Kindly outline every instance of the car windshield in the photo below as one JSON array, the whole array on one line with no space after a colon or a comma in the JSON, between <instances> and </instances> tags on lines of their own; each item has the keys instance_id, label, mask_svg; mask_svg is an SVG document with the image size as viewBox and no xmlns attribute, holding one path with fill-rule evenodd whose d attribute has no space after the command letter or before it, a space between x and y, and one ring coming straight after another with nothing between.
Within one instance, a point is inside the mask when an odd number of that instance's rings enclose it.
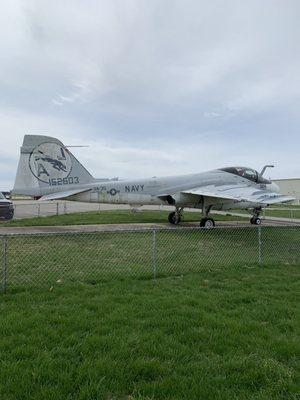
<instances>
[{"instance_id":1,"label":"car windshield","mask_svg":"<svg viewBox=\"0 0 300 400\"><path fill-rule=\"evenodd\" d=\"M245 178L255 182L259 181L258 180L258 172L250 168L240 167L230 167L228 168L223 168L222 170Z\"/></svg>"},{"instance_id":2,"label":"car windshield","mask_svg":"<svg viewBox=\"0 0 300 400\"><path fill-rule=\"evenodd\" d=\"M5 199L5 197L1 191L0 194L0 199Z\"/></svg>"}]
</instances>

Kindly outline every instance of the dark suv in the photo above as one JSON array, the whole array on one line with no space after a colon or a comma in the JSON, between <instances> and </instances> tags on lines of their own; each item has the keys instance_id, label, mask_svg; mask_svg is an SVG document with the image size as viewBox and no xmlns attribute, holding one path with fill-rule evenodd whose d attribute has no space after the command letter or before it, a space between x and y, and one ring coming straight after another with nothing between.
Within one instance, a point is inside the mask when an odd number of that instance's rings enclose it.
<instances>
[{"instance_id":1,"label":"dark suv","mask_svg":"<svg viewBox=\"0 0 300 400\"><path fill-rule=\"evenodd\" d=\"M0 192L0 219L3 219L8 220L12 219L14 214L14 210L13 203L8 199L4 196L2 192Z\"/></svg>"}]
</instances>

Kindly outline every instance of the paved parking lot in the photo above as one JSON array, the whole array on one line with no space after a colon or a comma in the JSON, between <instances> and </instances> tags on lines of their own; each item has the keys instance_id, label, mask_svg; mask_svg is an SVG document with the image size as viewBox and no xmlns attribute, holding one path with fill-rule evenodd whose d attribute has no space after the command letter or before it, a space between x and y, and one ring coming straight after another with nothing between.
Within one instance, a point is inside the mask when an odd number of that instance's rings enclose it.
<instances>
[{"instance_id":1,"label":"paved parking lot","mask_svg":"<svg viewBox=\"0 0 300 400\"><path fill-rule=\"evenodd\" d=\"M47 216L55 215L59 215L76 212L97 211L123 209L128 209L132 208L128 205L101 204L91 203L76 202L68 201L54 201L42 202L31 200L18 200L14 201L13 200L15 212L14 217L16 219Z\"/></svg>"}]
</instances>

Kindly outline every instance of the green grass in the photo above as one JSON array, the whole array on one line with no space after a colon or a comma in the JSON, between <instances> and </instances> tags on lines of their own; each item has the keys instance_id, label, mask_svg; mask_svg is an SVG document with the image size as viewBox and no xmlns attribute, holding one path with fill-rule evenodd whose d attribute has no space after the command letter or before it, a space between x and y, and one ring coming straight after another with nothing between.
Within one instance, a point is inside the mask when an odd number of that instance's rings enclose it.
<instances>
[{"instance_id":1,"label":"green grass","mask_svg":"<svg viewBox=\"0 0 300 400\"><path fill-rule=\"evenodd\" d=\"M300 207L298 206L292 207L273 207L272 205L272 207L264 209L260 216L263 217L263 216L272 217L277 217L291 219L300 219ZM236 213L249 215L250 214L246 211L242 210L235 210Z\"/></svg>"},{"instance_id":2,"label":"green grass","mask_svg":"<svg viewBox=\"0 0 300 400\"><path fill-rule=\"evenodd\" d=\"M298 208L298 209L300 208L300 204L287 204L281 203L283 204L278 203L280 204L275 204L270 207L275 208L283 208L292 209L290 208L294 209Z\"/></svg>"},{"instance_id":3,"label":"green grass","mask_svg":"<svg viewBox=\"0 0 300 400\"><path fill-rule=\"evenodd\" d=\"M27 218L10 221L0 221L0 226L14 227L23 226L54 226L77 225L100 224L119 224L142 223L167 223L169 211L141 211L134 213L127 210L108 210L110 211L73 213L64 215L41 217ZM291 212L288 208L286 209L270 210L266 209L265 214L267 216L271 216L287 218L291 218ZM246 219L238 216L231 216L230 213L226 215L213 214L213 218L217 221L246 221ZM184 215L183 222L199 222L201 218L201 212L185 212ZM300 208L293 211L293 218L300 218ZM242 214L244 213L250 219L249 213L238 210L232 212L236 212Z\"/></svg>"},{"instance_id":4,"label":"green grass","mask_svg":"<svg viewBox=\"0 0 300 400\"><path fill-rule=\"evenodd\" d=\"M274 209L272 210L266 209L264 213L267 216L279 217L283 218L294 219L300 219L300 209L298 208L296 208L291 211L290 209L280 209L276 210Z\"/></svg>"},{"instance_id":5,"label":"green grass","mask_svg":"<svg viewBox=\"0 0 300 400\"><path fill-rule=\"evenodd\" d=\"M113 211L89 212L77 213L55 216L28 218L7 222L3 222L1 226L58 226L80 224L80 225L91 224L111 224L134 223L164 223L168 222L168 217L169 211L141 211L134 213L127 210L115 210ZM185 222L192 222L194 221L199 222L202 217L200 211L198 212L185 212L183 220ZM217 221L236 220L240 220L239 217L224 216L220 215L215 215L214 217Z\"/></svg>"},{"instance_id":6,"label":"green grass","mask_svg":"<svg viewBox=\"0 0 300 400\"><path fill-rule=\"evenodd\" d=\"M234 400L252 399L258 400L297 399L299 394L299 292L299 266L286 265L282 266L259 267L239 266L199 270L198 274L181 275L155 280L130 280L88 284L57 283L50 289L15 290L0 296L0 400L113 399L135 400L139 399Z\"/></svg>"},{"instance_id":7,"label":"green grass","mask_svg":"<svg viewBox=\"0 0 300 400\"><path fill-rule=\"evenodd\" d=\"M300 264L300 227L261 227L261 239L262 243L260 257L258 249L259 241L258 228L249 226L241 228L216 228L211 230L179 228L171 230L157 230L156 235L156 248L153 247L153 232L149 230L140 232L136 231L129 232L119 231L70 234L36 235L16 235L8 238L7 282L9 287L51 286L58 280L65 282L97 282L114 279L122 279L130 277L139 278L150 278L155 274L159 276L165 276L173 274L185 274L211 268L226 268L232 266L249 265L257 265L260 260L265 265L279 264L294 265Z\"/></svg>"},{"instance_id":8,"label":"green grass","mask_svg":"<svg viewBox=\"0 0 300 400\"><path fill-rule=\"evenodd\" d=\"M300 205L286 204L275 204L267 208L266 208L264 212L266 216L270 216L286 218L300 219Z\"/></svg>"}]
</instances>

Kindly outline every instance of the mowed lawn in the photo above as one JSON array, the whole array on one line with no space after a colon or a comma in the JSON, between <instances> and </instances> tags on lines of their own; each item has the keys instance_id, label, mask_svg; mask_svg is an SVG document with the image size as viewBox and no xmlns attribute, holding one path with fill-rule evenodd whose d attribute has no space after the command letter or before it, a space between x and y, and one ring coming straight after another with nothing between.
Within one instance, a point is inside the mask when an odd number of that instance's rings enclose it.
<instances>
[{"instance_id":1,"label":"mowed lawn","mask_svg":"<svg viewBox=\"0 0 300 400\"><path fill-rule=\"evenodd\" d=\"M145 399L229 399L297 399L299 395L299 299L299 265L287 265L262 267L244 266L204 269L197 273L160 278L156 280L131 280L85 283L70 283L58 282L50 288L15 289L0 296L0 400L43 399L122 399L126 400Z\"/></svg>"},{"instance_id":2,"label":"mowed lawn","mask_svg":"<svg viewBox=\"0 0 300 400\"><path fill-rule=\"evenodd\" d=\"M4 222L0 226L54 226L73 225L100 224L145 223L167 223L168 219L169 211L160 210L158 211L146 211L146 210L134 212L127 210L108 210L106 211L101 211L74 213L64 215L41 217L27 218ZM200 211L196 212L185 212L183 216L183 222L200 222L202 215ZM232 221L241 220L240 217L221 215L214 215L213 217L218 221Z\"/></svg>"},{"instance_id":3,"label":"mowed lawn","mask_svg":"<svg viewBox=\"0 0 300 400\"><path fill-rule=\"evenodd\" d=\"M289 208L271 209L273 210L266 209L266 211L264 213L265 216L269 216L292 219L300 219L300 208L298 207L299 208L287 209Z\"/></svg>"},{"instance_id":4,"label":"mowed lawn","mask_svg":"<svg viewBox=\"0 0 300 400\"><path fill-rule=\"evenodd\" d=\"M217 270L236 266L275 265L300 265L300 227L266 227L260 228L247 226L239 228L217 228L208 230L199 228L157 229L154 239L153 230L137 231L121 231L40 235L16 235L7 237L7 254L6 273L0 276L0 283L5 279L8 290L15 288L26 288L42 286L49 288L59 280L65 283L81 283L100 282L105 280L135 278L141 279L191 273L207 269ZM3 256L3 245L0 249L0 260Z\"/></svg>"}]
</instances>

